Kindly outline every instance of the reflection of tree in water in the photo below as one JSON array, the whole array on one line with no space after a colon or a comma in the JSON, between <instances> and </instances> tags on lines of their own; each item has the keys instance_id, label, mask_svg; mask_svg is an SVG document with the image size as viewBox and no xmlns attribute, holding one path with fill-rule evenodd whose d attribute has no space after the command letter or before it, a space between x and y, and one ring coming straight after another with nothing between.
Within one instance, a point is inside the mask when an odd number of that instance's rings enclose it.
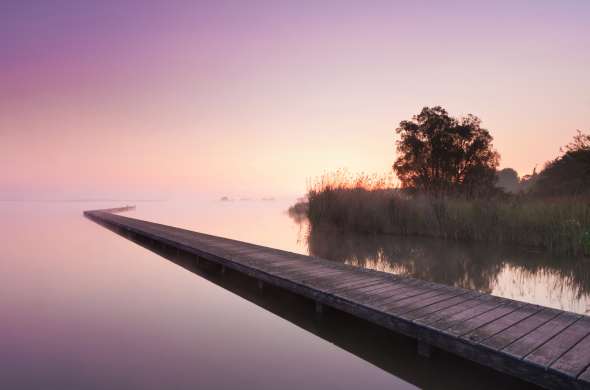
<instances>
[{"instance_id":1,"label":"reflection of tree in water","mask_svg":"<svg viewBox=\"0 0 590 390\"><path fill-rule=\"evenodd\" d=\"M316 256L369 268L411 276L417 278L459 287L474 289L490 293L498 282L498 276L506 267L514 270L518 278L524 280L536 277L549 276L548 280L553 280L555 284L547 287L556 291L571 290L577 300L590 294L590 262L586 259L565 259L518 249L478 244L470 244L431 239L390 236L365 236L342 233L327 229L311 229L307 237L309 253Z\"/></svg>"}]
</instances>

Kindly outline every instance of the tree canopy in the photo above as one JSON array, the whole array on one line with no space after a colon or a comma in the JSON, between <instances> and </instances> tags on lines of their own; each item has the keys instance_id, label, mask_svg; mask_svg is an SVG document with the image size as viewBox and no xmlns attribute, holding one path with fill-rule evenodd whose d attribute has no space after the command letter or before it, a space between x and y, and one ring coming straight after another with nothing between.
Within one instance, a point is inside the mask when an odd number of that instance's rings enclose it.
<instances>
[{"instance_id":1,"label":"tree canopy","mask_svg":"<svg viewBox=\"0 0 590 390\"><path fill-rule=\"evenodd\" d=\"M561 149L561 155L546 164L544 168L538 175L538 177L532 188L534 194L545 196L571 196L590 195L590 136L579 131L572 141Z\"/></svg>"},{"instance_id":2,"label":"tree canopy","mask_svg":"<svg viewBox=\"0 0 590 390\"><path fill-rule=\"evenodd\" d=\"M472 114L459 118L453 118L440 106L435 107L424 107L421 112L410 120L402 121L396 131L400 138L396 142L398 157L393 166L395 172L404 188L426 193L437 196L455 194L469 197L484 196L493 192L496 179L496 170L500 156L493 148L493 139L488 130L481 127L481 120Z\"/></svg>"}]
</instances>

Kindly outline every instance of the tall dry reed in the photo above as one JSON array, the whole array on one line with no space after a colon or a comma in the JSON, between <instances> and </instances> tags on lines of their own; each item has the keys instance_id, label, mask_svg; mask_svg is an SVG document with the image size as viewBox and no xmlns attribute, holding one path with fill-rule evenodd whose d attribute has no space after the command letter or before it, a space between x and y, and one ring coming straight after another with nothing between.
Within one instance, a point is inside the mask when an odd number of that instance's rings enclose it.
<instances>
[{"instance_id":1,"label":"tall dry reed","mask_svg":"<svg viewBox=\"0 0 590 390\"><path fill-rule=\"evenodd\" d=\"M394 187L384 178L362 175L352 178L347 173L339 172L319 178L309 189L307 216L312 226L332 225L343 231L374 234L391 234L435 237L452 240L479 241L544 248L555 253L571 255L590 255L590 201L578 199L557 199L547 200L524 197L514 197L472 200L452 198L433 198L425 196L409 196Z\"/></svg>"}]
</instances>

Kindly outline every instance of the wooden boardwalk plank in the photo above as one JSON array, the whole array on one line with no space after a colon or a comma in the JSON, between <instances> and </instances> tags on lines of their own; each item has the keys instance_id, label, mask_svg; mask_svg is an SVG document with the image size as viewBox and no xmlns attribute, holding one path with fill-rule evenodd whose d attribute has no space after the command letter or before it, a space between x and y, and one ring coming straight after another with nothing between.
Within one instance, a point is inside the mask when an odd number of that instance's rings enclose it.
<instances>
[{"instance_id":1,"label":"wooden boardwalk plank","mask_svg":"<svg viewBox=\"0 0 590 390\"><path fill-rule=\"evenodd\" d=\"M379 301L375 301L370 305L380 310L384 310L389 307L396 302L405 299L429 293L433 290L435 290L445 287L441 285L436 285L432 283L417 283L417 284L409 286L406 288L396 291L393 295L388 298Z\"/></svg>"},{"instance_id":2,"label":"wooden boardwalk plank","mask_svg":"<svg viewBox=\"0 0 590 390\"><path fill-rule=\"evenodd\" d=\"M590 328L587 320L580 318L558 334L525 357L525 360L547 367L559 358L565 353L573 347L581 340L590 333Z\"/></svg>"},{"instance_id":3,"label":"wooden boardwalk plank","mask_svg":"<svg viewBox=\"0 0 590 390\"><path fill-rule=\"evenodd\" d=\"M516 341L558 316L561 312L559 310L544 308L544 309L504 330L488 338L481 341L482 344L498 351L505 348Z\"/></svg>"},{"instance_id":4,"label":"wooden boardwalk plank","mask_svg":"<svg viewBox=\"0 0 590 390\"><path fill-rule=\"evenodd\" d=\"M206 260L248 275L263 283L268 283L314 300L318 304L331 306L363 319L426 342L476 362L552 389L580 388L590 390L590 318L583 316L497 297L482 293L363 268L220 237L121 216L102 211L88 211L85 216L127 236L141 237L159 247L169 247L188 252Z\"/></svg>"},{"instance_id":5,"label":"wooden boardwalk plank","mask_svg":"<svg viewBox=\"0 0 590 390\"><path fill-rule=\"evenodd\" d=\"M384 308L384 311L393 314L399 314L411 311L426 306L432 302L437 302L441 300L447 299L460 293L464 293L463 291L450 288L451 287L443 287L438 289L432 289L426 293L396 301Z\"/></svg>"},{"instance_id":6,"label":"wooden boardwalk plank","mask_svg":"<svg viewBox=\"0 0 590 390\"><path fill-rule=\"evenodd\" d=\"M358 288L353 291L342 291L342 295L350 297L363 296L371 297L380 292L391 288L396 287L400 288L404 286L402 282L398 280L389 280L385 279L377 284L362 288Z\"/></svg>"},{"instance_id":7,"label":"wooden boardwalk plank","mask_svg":"<svg viewBox=\"0 0 590 390\"><path fill-rule=\"evenodd\" d=\"M573 377L577 377L586 369L590 366L590 354L587 352L590 351L590 335L586 335L583 339L578 342L575 346L565 353L549 367L552 369Z\"/></svg>"},{"instance_id":8,"label":"wooden boardwalk plank","mask_svg":"<svg viewBox=\"0 0 590 390\"><path fill-rule=\"evenodd\" d=\"M448 304L452 299L457 298L463 298L472 292L471 291L460 289L455 289L450 287L440 294L433 295L430 298L420 299L406 305L401 309L395 312L397 314L404 314L404 318L407 313L412 313L420 309L425 309L436 304Z\"/></svg>"},{"instance_id":9,"label":"wooden boardwalk plank","mask_svg":"<svg viewBox=\"0 0 590 390\"><path fill-rule=\"evenodd\" d=\"M512 326L532 316L542 310L541 307L533 305L524 305L506 316L504 316L493 321L474 330L466 335L466 338L472 341L481 341L506 330Z\"/></svg>"},{"instance_id":10,"label":"wooden boardwalk plank","mask_svg":"<svg viewBox=\"0 0 590 390\"><path fill-rule=\"evenodd\" d=\"M564 330L570 325L579 319L579 315L568 313L561 313L561 314L540 326L530 333L504 348L502 351L518 358L522 358L532 352L545 343Z\"/></svg>"},{"instance_id":11,"label":"wooden boardwalk plank","mask_svg":"<svg viewBox=\"0 0 590 390\"><path fill-rule=\"evenodd\" d=\"M364 288L374 286L383 283L384 279L380 278L368 278L366 277L359 281L348 283L344 283L338 286L335 286L331 291L332 294L338 293L342 293L346 291L355 291L360 288Z\"/></svg>"},{"instance_id":12,"label":"wooden boardwalk plank","mask_svg":"<svg viewBox=\"0 0 590 390\"><path fill-rule=\"evenodd\" d=\"M417 323L429 326L443 319L452 317L458 313L461 313L474 307L480 306L482 301L487 299L490 297L483 295L477 295L477 296L462 302L458 304L435 312L422 317L415 320Z\"/></svg>"},{"instance_id":13,"label":"wooden boardwalk plank","mask_svg":"<svg viewBox=\"0 0 590 390\"><path fill-rule=\"evenodd\" d=\"M279 264L275 267L263 267L266 269L275 271L284 277L288 277L296 279L301 282L312 283L317 280L322 280L350 276L347 272L342 270L326 269L318 265L309 265L304 267L298 266L293 266L292 268L282 267Z\"/></svg>"},{"instance_id":14,"label":"wooden boardwalk plank","mask_svg":"<svg viewBox=\"0 0 590 390\"><path fill-rule=\"evenodd\" d=\"M551 320L561 313L559 310L545 308L533 315L488 338L481 341L482 344L490 348L497 350L502 350L512 343L530 333L547 322Z\"/></svg>"},{"instance_id":15,"label":"wooden boardwalk plank","mask_svg":"<svg viewBox=\"0 0 590 390\"><path fill-rule=\"evenodd\" d=\"M446 330L449 333L461 336L466 335L471 332L500 319L501 319L517 310L525 304L522 303L506 303L508 304L503 304L493 309L455 324Z\"/></svg>"},{"instance_id":16,"label":"wooden boardwalk plank","mask_svg":"<svg viewBox=\"0 0 590 390\"><path fill-rule=\"evenodd\" d=\"M450 316L444 317L433 323L429 324L430 326L444 331L451 328L457 324L468 320L507 304L507 303L500 299L489 299L485 296L477 299L478 303L474 306L462 311L455 313Z\"/></svg>"},{"instance_id":17,"label":"wooden boardwalk plank","mask_svg":"<svg viewBox=\"0 0 590 390\"><path fill-rule=\"evenodd\" d=\"M509 303L499 300L494 302L487 302L479 305L447 318L442 319L431 325L450 334L458 336L462 335L480 327L492 321L502 317L516 309Z\"/></svg>"},{"instance_id":18,"label":"wooden boardwalk plank","mask_svg":"<svg viewBox=\"0 0 590 390\"><path fill-rule=\"evenodd\" d=\"M346 289L357 285L362 286L373 282L377 282L377 280L373 278L370 279L363 275L356 275L353 277L346 277L345 279L341 279L332 277L323 278L320 284L320 280L311 281L307 283L310 285L315 286L326 292L331 293L335 293L341 289Z\"/></svg>"},{"instance_id":19,"label":"wooden boardwalk plank","mask_svg":"<svg viewBox=\"0 0 590 390\"><path fill-rule=\"evenodd\" d=\"M387 288L382 288L369 294L361 292L349 291L342 295L352 299L356 299L362 301L366 305L371 305L376 302L388 299L397 294L401 292L406 291L410 288L413 288L417 285L423 284L423 282L416 280L411 280L405 281L396 281L395 283L391 283Z\"/></svg>"},{"instance_id":20,"label":"wooden boardwalk plank","mask_svg":"<svg viewBox=\"0 0 590 390\"><path fill-rule=\"evenodd\" d=\"M381 307L381 303L391 300L400 299L413 294L424 291L424 286L427 284L423 281L417 280L413 280L407 283L401 283L397 282L391 289L385 290L375 294L375 296L367 300L366 304L372 307L377 308Z\"/></svg>"},{"instance_id":21,"label":"wooden boardwalk plank","mask_svg":"<svg viewBox=\"0 0 590 390\"><path fill-rule=\"evenodd\" d=\"M451 308L461 303L466 302L475 298L482 294L473 291L464 295L460 295L453 298L432 304L428 305L404 314L404 317L410 319L415 320L422 319L430 315L432 315L443 310Z\"/></svg>"}]
</instances>

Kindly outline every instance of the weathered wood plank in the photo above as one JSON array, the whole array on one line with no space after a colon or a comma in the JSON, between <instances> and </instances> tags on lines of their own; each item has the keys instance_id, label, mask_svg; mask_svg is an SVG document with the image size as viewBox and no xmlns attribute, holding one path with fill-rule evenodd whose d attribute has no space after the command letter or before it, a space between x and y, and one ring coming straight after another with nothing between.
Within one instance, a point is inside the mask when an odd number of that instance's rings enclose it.
<instances>
[{"instance_id":1,"label":"weathered wood plank","mask_svg":"<svg viewBox=\"0 0 590 390\"><path fill-rule=\"evenodd\" d=\"M463 291L446 287L434 288L426 293L396 301L385 307L383 310L391 314L401 314L415 309L421 307L427 306L429 302L436 301L447 298L449 298L449 294L453 296L463 292Z\"/></svg>"},{"instance_id":2,"label":"weathered wood plank","mask_svg":"<svg viewBox=\"0 0 590 390\"><path fill-rule=\"evenodd\" d=\"M444 331L451 328L457 324L493 310L500 306L507 305L507 302L500 299L487 299L485 296L478 299L478 304L465 310L455 313L450 316L444 317L433 323L429 324L430 326Z\"/></svg>"},{"instance_id":3,"label":"weathered wood plank","mask_svg":"<svg viewBox=\"0 0 590 390\"><path fill-rule=\"evenodd\" d=\"M465 296L469 293L468 291L458 290L450 290L439 294L435 294L428 298L417 299L413 302L408 302L402 307L391 313L401 315L405 318L415 318L413 315L408 317L408 314L413 313L421 309L425 309L435 304L442 303L447 303L454 298L459 297Z\"/></svg>"},{"instance_id":4,"label":"weathered wood plank","mask_svg":"<svg viewBox=\"0 0 590 390\"><path fill-rule=\"evenodd\" d=\"M554 370L558 371L575 378L590 366L590 354L587 352L590 351L590 335L587 335L549 367Z\"/></svg>"},{"instance_id":5,"label":"weathered wood plank","mask_svg":"<svg viewBox=\"0 0 590 390\"><path fill-rule=\"evenodd\" d=\"M346 291L355 291L359 288L374 286L383 282L383 278L373 278L365 277L361 280L342 283L334 286L330 291L332 294L339 293Z\"/></svg>"},{"instance_id":6,"label":"weathered wood plank","mask_svg":"<svg viewBox=\"0 0 590 390\"><path fill-rule=\"evenodd\" d=\"M562 313L559 310L545 308L529 317L487 338L482 340L481 344L485 345L490 348L497 350L501 350L517 340L528 334L560 314ZM481 340L478 336L475 340Z\"/></svg>"},{"instance_id":7,"label":"weathered wood plank","mask_svg":"<svg viewBox=\"0 0 590 390\"><path fill-rule=\"evenodd\" d=\"M274 266L265 266L261 268L275 272L283 277L287 277L310 283L316 280L323 280L331 278L339 278L350 277L349 273L343 270L339 270L322 268L320 265L311 265L302 266L296 263L296 265L288 266L282 266L282 264L278 264Z\"/></svg>"},{"instance_id":8,"label":"weathered wood plank","mask_svg":"<svg viewBox=\"0 0 590 390\"><path fill-rule=\"evenodd\" d=\"M523 305L516 310L487 324L475 329L464 336L466 338L472 341L480 341L503 331L531 316L543 309L542 308L534 305Z\"/></svg>"},{"instance_id":9,"label":"weathered wood plank","mask_svg":"<svg viewBox=\"0 0 590 390\"><path fill-rule=\"evenodd\" d=\"M344 279L332 278L325 278L321 280L316 280L311 282L307 282L307 284L314 287L319 288L323 291L331 293L336 293L340 290L344 288L345 289L356 286L356 285L361 286L366 285L373 282L379 282L375 279L370 279L363 275L357 275L354 277L348 277Z\"/></svg>"},{"instance_id":10,"label":"weathered wood plank","mask_svg":"<svg viewBox=\"0 0 590 390\"><path fill-rule=\"evenodd\" d=\"M405 285L400 281L388 280L384 280L377 284L361 288L358 288L353 291L342 291L341 293L346 296L350 297L359 295L362 296L372 297L373 296L381 291L397 287L400 288Z\"/></svg>"},{"instance_id":11,"label":"weathered wood plank","mask_svg":"<svg viewBox=\"0 0 590 390\"><path fill-rule=\"evenodd\" d=\"M417 284L406 287L397 291L390 297L382 300L372 302L371 306L376 308L380 310L384 310L395 302L404 299L428 293L434 290L439 289L445 287L441 285L436 285L432 283L417 283Z\"/></svg>"},{"instance_id":12,"label":"weathered wood plank","mask_svg":"<svg viewBox=\"0 0 590 390\"><path fill-rule=\"evenodd\" d=\"M488 324L494 321L501 319L517 310L525 304L517 302L511 303L503 304L495 308L456 324L446 330L448 332L456 335L463 336Z\"/></svg>"},{"instance_id":13,"label":"weathered wood plank","mask_svg":"<svg viewBox=\"0 0 590 390\"><path fill-rule=\"evenodd\" d=\"M425 306L404 314L404 318L415 320L427 317L443 310L451 308L457 305L462 303L473 299L481 295L481 293L475 292L469 292L468 294L462 295L446 300Z\"/></svg>"},{"instance_id":14,"label":"weathered wood plank","mask_svg":"<svg viewBox=\"0 0 590 390\"><path fill-rule=\"evenodd\" d=\"M578 315L567 313L561 313L560 315L545 323L525 336L519 339L502 350L504 352L518 358L522 358L530 353L561 332L581 317Z\"/></svg>"},{"instance_id":15,"label":"weathered wood plank","mask_svg":"<svg viewBox=\"0 0 590 390\"><path fill-rule=\"evenodd\" d=\"M402 280L391 283L385 288L380 288L370 294L364 293L361 291L350 291L342 293L342 295L350 299L357 300L361 301L364 305L369 305L375 302L387 299L403 291L406 291L414 286L422 284L422 282L415 280L408 280L406 281Z\"/></svg>"},{"instance_id":16,"label":"weathered wood plank","mask_svg":"<svg viewBox=\"0 0 590 390\"><path fill-rule=\"evenodd\" d=\"M430 325L435 323L446 318L450 318L456 314L464 312L473 308L481 305L481 301L484 300L489 299L489 297L484 295L479 295L458 304L430 314L415 320L417 323L430 326Z\"/></svg>"},{"instance_id":17,"label":"weathered wood plank","mask_svg":"<svg viewBox=\"0 0 590 390\"><path fill-rule=\"evenodd\" d=\"M525 357L525 360L543 366L548 367L565 353L577 344L581 340L590 333L590 328L587 320L583 318L580 318L551 339Z\"/></svg>"}]
</instances>

